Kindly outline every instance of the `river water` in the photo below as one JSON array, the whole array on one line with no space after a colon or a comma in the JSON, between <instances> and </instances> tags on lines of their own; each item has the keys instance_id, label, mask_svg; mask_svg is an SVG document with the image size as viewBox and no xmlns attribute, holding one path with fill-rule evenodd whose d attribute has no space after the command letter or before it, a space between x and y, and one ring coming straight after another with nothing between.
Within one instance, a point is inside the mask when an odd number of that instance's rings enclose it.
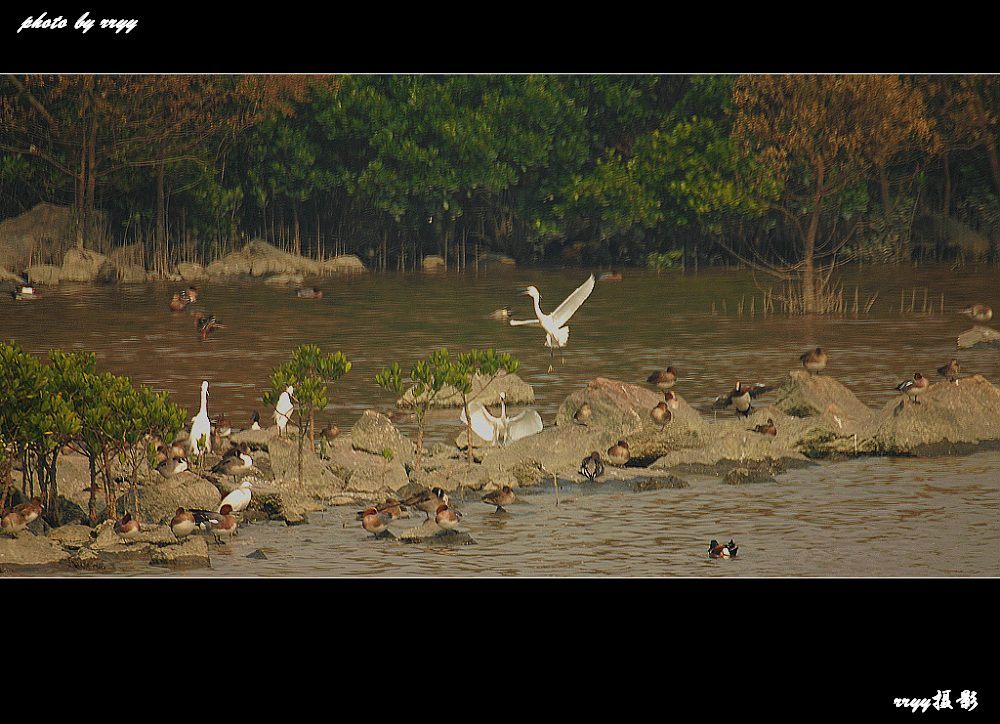
<instances>
[{"instance_id":1,"label":"river water","mask_svg":"<svg viewBox=\"0 0 1000 724\"><path fill-rule=\"evenodd\" d=\"M516 293L528 283L541 289L543 309L550 310L587 277L585 271L521 269L479 275L379 275L319 281L323 300L299 300L291 289L244 283L202 285L197 307L214 313L227 327L201 342L188 313L170 314L166 305L179 283L110 287L61 286L34 304L0 300L0 335L42 355L51 347L96 351L101 367L170 392L177 403L196 413L201 379L211 382L210 414L224 413L240 428L255 408L268 415L259 398L270 372L296 345L309 342L348 354L354 369L335 386L326 418L347 429L365 408L390 409L394 399L373 384L378 368L397 360L406 370L415 359L442 345L456 351L492 345L521 359L520 375L535 388L536 407L548 425L564 397L599 375L641 383L653 369L671 364L680 371L679 391L696 407L730 388L735 380L779 382L804 350L821 344L832 356L827 370L873 407L891 399L894 386L917 370L927 375L956 355L966 370L1000 381L1000 356L994 351L955 352L957 335L971 324L954 310L979 300L995 306L996 270L923 267L882 270L852 269L845 276L845 296L851 308L856 285L861 304L878 292L871 314L803 319L761 314L761 291L747 272L713 270L693 275L626 271L622 283L601 283L571 322L570 344L552 370L539 328L509 326L486 318L493 309L510 305L521 319L531 315L530 299ZM1000 531L996 514L1000 488L1000 452L983 452L972 456L922 460L873 458L790 471L770 485L728 486L713 478L690 478L690 489L634 493L621 483L576 487L564 482L558 506L550 489L527 490L507 516L498 516L472 496L463 504L464 524L478 545L441 549L368 540L348 508L310 515L310 525L288 528L278 524L250 525L232 545L213 549L213 571L225 575L838 575L1000 575L996 552ZM451 411L431 416L428 440L450 440L462 428ZM708 540L732 537L741 545L738 559L714 562L706 556ZM267 559L244 557L259 547ZM412 422L400 426L412 436Z\"/></svg>"}]
</instances>

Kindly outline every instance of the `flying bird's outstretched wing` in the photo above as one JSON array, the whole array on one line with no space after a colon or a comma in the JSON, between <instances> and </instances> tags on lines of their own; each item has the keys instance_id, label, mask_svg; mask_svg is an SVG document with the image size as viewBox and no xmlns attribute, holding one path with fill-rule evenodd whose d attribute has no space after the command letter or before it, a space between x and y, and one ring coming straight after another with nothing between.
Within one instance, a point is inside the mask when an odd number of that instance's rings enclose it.
<instances>
[{"instance_id":1,"label":"flying bird's outstretched wing","mask_svg":"<svg viewBox=\"0 0 1000 724\"><path fill-rule=\"evenodd\" d=\"M473 430L481 439L492 442L494 440L499 419L491 415L481 403L474 402L469 405L471 420L471 426ZM463 408L460 417L462 422L468 424L468 419Z\"/></svg>"},{"instance_id":2,"label":"flying bird's outstretched wing","mask_svg":"<svg viewBox=\"0 0 1000 724\"><path fill-rule=\"evenodd\" d=\"M539 414L534 409L528 409L509 419L508 434L508 441L513 442L518 440L541 432L543 428L543 423Z\"/></svg>"},{"instance_id":3,"label":"flying bird's outstretched wing","mask_svg":"<svg viewBox=\"0 0 1000 724\"><path fill-rule=\"evenodd\" d=\"M541 323L537 318L535 319L517 320L511 319L509 323L511 327L512 326L533 325L537 325Z\"/></svg>"},{"instance_id":4,"label":"flying bird's outstretched wing","mask_svg":"<svg viewBox=\"0 0 1000 724\"><path fill-rule=\"evenodd\" d=\"M592 292L595 286L595 279L592 273L587 280L563 301L551 316L557 327L563 327L586 300Z\"/></svg>"}]
</instances>

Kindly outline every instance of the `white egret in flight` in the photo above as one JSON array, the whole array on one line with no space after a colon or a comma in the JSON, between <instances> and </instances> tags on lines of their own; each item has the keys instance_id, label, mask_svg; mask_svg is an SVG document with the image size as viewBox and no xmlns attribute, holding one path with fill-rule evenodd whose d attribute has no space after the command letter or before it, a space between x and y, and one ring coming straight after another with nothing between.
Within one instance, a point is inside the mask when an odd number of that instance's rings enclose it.
<instances>
[{"instance_id":1,"label":"white egret in flight","mask_svg":"<svg viewBox=\"0 0 1000 724\"><path fill-rule=\"evenodd\" d=\"M471 425L474 432L481 438L495 445L505 446L510 443L540 432L544 428L540 415L533 409L527 409L513 417L508 417L506 410L506 393L500 392L501 413L499 417L493 417L482 403L474 402L469 404L469 412L472 420ZM460 417L462 422L468 424L468 419L463 408Z\"/></svg>"},{"instance_id":2,"label":"white egret in flight","mask_svg":"<svg viewBox=\"0 0 1000 724\"><path fill-rule=\"evenodd\" d=\"M593 275L571 294L550 314L543 314L539 304L540 294L536 287L530 285L522 294L533 297L536 320L510 320L511 326L540 324L546 333L545 346L549 347L553 355L555 348L564 348L567 344L569 336L569 329L566 325L575 312L579 309L593 291L595 284L595 279Z\"/></svg>"}]
</instances>

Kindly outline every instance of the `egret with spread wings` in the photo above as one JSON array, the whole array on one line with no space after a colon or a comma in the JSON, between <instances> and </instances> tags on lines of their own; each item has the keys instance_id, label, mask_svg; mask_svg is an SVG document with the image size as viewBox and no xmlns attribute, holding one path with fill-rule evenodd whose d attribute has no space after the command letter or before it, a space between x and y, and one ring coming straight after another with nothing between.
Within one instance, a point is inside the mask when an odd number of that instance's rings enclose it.
<instances>
[{"instance_id":1,"label":"egret with spread wings","mask_svg":"<svg viewBox=\"0 0 1000 724\"><path fill-rule=\"evenodd\" d=\"M469 412L473 431L481 438L495 445L505 446L510 443L537 433L543 429L543 425L540 415L533 409L527 409L513 417L508 417L506 410L506 394L500 392L501 413L499 417L493 416L482 403L474 402L469 404ZM468 424L468 419L463 408L460 418L462 422Z\"/></svg>"},{"instance_id":2,"label":"egret with spread wings","mask_svg":"<svg viewBox=\"0 0 1000 724\"><path fill-rule=\"evenodd\" d=\"M595 285L595 279L592 275L568 297L550 314L543 313L539 305L540 294L536 287L530 286L522 293L532 297L534 304L535 320L510 320L511 326L529 325L540 324L546 334L545 346L549 347L553 355L555 348L563 348L568 344L569 332L568 321L592 293Z\"/></svg>"}]
</instances>

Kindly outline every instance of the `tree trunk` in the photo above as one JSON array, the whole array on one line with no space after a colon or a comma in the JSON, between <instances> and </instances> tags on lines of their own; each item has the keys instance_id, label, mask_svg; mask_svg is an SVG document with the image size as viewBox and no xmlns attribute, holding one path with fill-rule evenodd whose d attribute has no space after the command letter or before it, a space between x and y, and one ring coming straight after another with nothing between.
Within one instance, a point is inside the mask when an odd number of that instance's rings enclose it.
<instances>
[{"instance_id":1,"label":"tree trunk","mask_svg":"<svg viewBox=\"0 0 1000 724\"><path fill-rule=\"evenodd\" d=\"M942 213L946 218L950 215L952 188L952 184L949 153L946 151L943 156L943 163L944 179L942 203Z\"/></svg>"},{"instance_id":2,"label":"tree trunk","mask_svg":"<svg viewBox=\"0 0 1000 724\"><path fill-rule=\"evenodd\" d=\"M156 195L154 243L155 249L155 258L161 261L166 271L166 230L165 177L165 164L161 162L156 166Z\"/></svg>"},{"instance_id":3,"label":"tree trunk","mask_svg":"<svg viewBox=\"0 0 1000 724\"><path fill-rule=\"evenodd\" d=\"M820 166L817 173L816 186L813 201L813 209L805 235L803 251L802 285L803 307L804 314L812 314L816 312L815 263L815 245L822 205L824 176L824 169Z\"/></svg>"},{"instance_id":4,"label":"tree trunk","mask_svg":"<svg viewBox=\"0 0 1000 724\"><path fill-rule=\"evenodd\" d=\"M97 512L96 507L97 485L96 479L97 477L97 468L95 459L92 452L89 461L90 483L91 481L88 505L88 517L92 528L97 525Z\"/></svg>"},{"instance_id":5,"label":"tree trunk","mask_svg":"<svg viewBox=\"0 0 1000 724\"><path fill-rule=\"evenodd\" d=\"M887 171L884 165L879 165L878 170L879 182L882 208L886 216L892 211L892 202L890 192L890 186Z\"/></svg>"}]
</instances>

